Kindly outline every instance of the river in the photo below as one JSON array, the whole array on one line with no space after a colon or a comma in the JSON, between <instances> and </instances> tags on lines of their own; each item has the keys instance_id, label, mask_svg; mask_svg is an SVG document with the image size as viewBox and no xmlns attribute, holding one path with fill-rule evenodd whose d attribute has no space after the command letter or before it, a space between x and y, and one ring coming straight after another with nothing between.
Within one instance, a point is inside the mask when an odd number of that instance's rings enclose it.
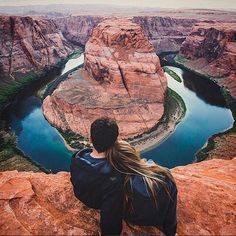
<instances>
[{"instance_id":1,"label":"river","mask_svg":"<svg viewBox=\"0 0 236 236\"><path fill-rule=\"evenodd\" d=\"M170 168L175 166L188 164L194 161L194 155L204 144L210 136L231 127L234 121L230 110L226 107L223 96L221 95L219 87L212 82L185 71L179 68L169 66L169 68L176 72L182 79L182 83L178 82L168 75L168 86L179 94L183 99L186 105L187 109L185 118L178 124L174 132L164 141L160 144L142 152L142 157L153 160L160 164ZM68 150L60 133L45 120L41 108L42 104L40 99L36 96L38 89L28 96L23 97L9 109L7 117L11 130L17 137L17 147L21 149L26 155L31 157L35 161L46 168L54 172L65 170L69 170L70 158L73 152ZM61 75L75 67L83 63L83 53L80 57L69 60L62 71Z\"/></svg>"},{"instance_id":2,"label":"river","mask_svg":"<svg viewBox=\"0 0 236 236\"><path fill-rule=\"evenodd\" d=\"M182 82L180 83L173 79L171 76L167 74L168 86L180 95L184 101L187 109L184 119L178 124L174 132L165 140L157 146L145 151L141 153L143 157L152 159L162 165L171 168L177 166L185 165L191 163L195 160L195 153L207 142L208 138L215 134L230 128L233 124L234 120L230 109L226 108L226 104L218 86L208 79L198 76L179 68L171 66L167 66L172 70L182 79Z\"/></svg>"},{"instance_id":3,"label":"river","mask_svg":"<svg viewBox=\"0 0 236 236\"><path fill-rule=\"evenodd\" d=\"M51 172L56 172L64 170L69 170L70 160L71 154L72 156L72 151L68 150L60 133L46 121L43 115L41 105L42 107L42 102L37 96L37 91L36 89L32 95L29 91L29 96L24 97L24 98L11 106L8 112L9 114L8 119L10 126L11 130L17 137L17 147L23 151L25 155L29 156L35 161L47 169L53 171ZM82 53L81 56L77 58L70 59L65 65L65 66L61 72L60 75L64 74L75 67L83 63L84 56ZM53 75L51 81L56 79L57 77ZM44 83L41 87L45 87Z\"/></svg>"}]
</instances>

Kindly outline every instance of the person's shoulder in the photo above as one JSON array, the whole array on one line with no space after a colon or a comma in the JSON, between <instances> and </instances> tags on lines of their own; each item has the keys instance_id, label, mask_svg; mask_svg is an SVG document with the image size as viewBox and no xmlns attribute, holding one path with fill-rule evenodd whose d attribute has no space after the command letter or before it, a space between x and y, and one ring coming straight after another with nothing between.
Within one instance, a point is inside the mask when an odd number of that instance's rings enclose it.
<instances>
[{"instance_id":1,"label":"person's shoulder","mask_svg":"<svg viewBox=\"0 0 236 236\"><path fill-rule=\"evenodd\" d=\"M87 154L85 153L90 153L91 151L92 150L88 148L84 148L86 149L83 149L74 153L73 154L71 158L70 170L71 174L73 172L77 172L82 168L86 168L87 165L88 167L88 163L86 163L86 161L83 157Z\"/></svg>"},{"instance_id":2,"label":"person's shoulder","mask_svg":"<svg viewBox=\"0 0 236 236\"><path fill-rule=\"evenodd\" d=\"M83 157L84 157L84 155L92 152L92 149L90 148L85 148L79 151L74 152L72 155L72 159L79 159Z\"/></svg>"}]
</instances>

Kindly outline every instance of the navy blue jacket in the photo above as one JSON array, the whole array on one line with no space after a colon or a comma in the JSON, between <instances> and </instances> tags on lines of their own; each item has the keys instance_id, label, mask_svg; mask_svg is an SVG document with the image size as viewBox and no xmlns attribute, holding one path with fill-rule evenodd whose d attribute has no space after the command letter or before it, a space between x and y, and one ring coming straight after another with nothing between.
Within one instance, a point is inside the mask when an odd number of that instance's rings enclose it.
<instances>
[{"instance_id":1,"label":"navy blue jacket","mask_svg":"<svg viewBox=\"0 0 236 236\"><path fill-rule=\"evenodd\" d=\"M90 156L91 149L86 149L74 154L72 159L70 171L71 171L71 181L74 190L75 196L87 206L96 209L100 209L100 225L102 235L119 235L122 230L122 219L126 219L131 223L139 225L151 226L155 226L162 230L167 235L174 235L176 231L176 213L177 191L175 184L173 182L162 175L159 175L167 184L170 195L169 197L163 187L159 187L157 195L157 207L151 199L150 193L142 177L138 176L133 177L132 181L133 197L133 213L128 215L123 212L123 183L124 175L112 169L112 168L107 161L106 158L97 159Z\"/></svg>"}]
</instances>

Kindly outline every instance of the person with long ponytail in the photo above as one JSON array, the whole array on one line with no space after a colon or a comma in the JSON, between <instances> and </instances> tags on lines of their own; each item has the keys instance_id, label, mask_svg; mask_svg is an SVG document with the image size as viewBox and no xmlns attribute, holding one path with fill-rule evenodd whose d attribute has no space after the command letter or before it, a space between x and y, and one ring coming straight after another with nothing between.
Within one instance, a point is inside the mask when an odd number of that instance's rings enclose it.
<instances>
[{"instance_id":1,"label":"person with long ponytail","mask_svg":"<svg viewBox=\"0 0 236 236\"><path fill-rule=\"evenodd\" d=\"M128 142L118 139L119 129L115 120L106 117L95 120L91 125L90 134L90 139L93 146L93 149L86 148L74 154L72 158L70 171L71 173L71 181L74 191L76 197L86 205L91 208L100 209L100 226L102 235L120 235L122 231L122 223L123 219L129 226L135 225L150 226L158 227L165 235L175 235L177 223L176 213L177 197L177 190L175 182L169 170L156 164L152 161L148 161L141 158L138 152Z\"/></svg>"}]
</instances>

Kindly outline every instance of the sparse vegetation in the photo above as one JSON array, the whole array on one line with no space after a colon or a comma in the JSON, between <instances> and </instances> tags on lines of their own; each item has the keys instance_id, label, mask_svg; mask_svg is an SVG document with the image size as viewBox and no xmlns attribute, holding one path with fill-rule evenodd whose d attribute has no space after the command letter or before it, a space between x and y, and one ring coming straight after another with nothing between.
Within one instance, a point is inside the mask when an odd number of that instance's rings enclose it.
<instances>
[{"instance_id":1,"label":"sparse vegetation","mask_svg":"<svg viewBox=\"0 0 236 236\"><path fill-rule=\"evenodd\" d=\"M4 130L0 131L0 171L10 170L27 171L42 172L49 173L49 171L42 167L38 164L28 157L24 155L24 153L16 147L16 137L12 134L11 133Z\"/></svg>"},{"instance_id":2,"label":"sparse vegetation","mask_svg":"<svg viewBox=\"0 0 236 236\"><path fill-rule=\"evenodd\" d=\"M209 137L208 142L206 146L199 151L196 155L197 161L200 161L208 159L209 155L209 151L210 153L215 147L215 143L214 139L217 137L221 137L228 134L235 133L236 131L236 122L234 121L233 127L225 131L214 135L210 138ZM236 101L230 94L225 87L221 87L221 91L226 101L227 105L230 109L232 113L234 120L236 120Z\"/></svg>"},{"instance_id":3,"label":"sparse vegetation","mask_svg":"<svg viewBox=\"0 0 236 236\"><path fill-rule=\"evenodd\" d=\"M196 154L196 162L205 160L209 158L209 153L214 149L216 144L215 143L214 139L217 137L221 137L221 136L229 134L234 133L236 132L236 122L234 122L233 127L223 132L216 134L209 138L206 146L199 150ZM195 71L185 66L184 64L187 60L179 55L171 54L166 56L165 57L165 61L171 64L172 65L177 66L191 72L195 74L211 80L215 83L221 79L219 78L214 78L207 74L203 74L197 71ZM236 119L236 100L231 96L229 92L225 87L221 87L221 91L226 101L227 105L230 109L234 118L235 121Z\"/></svg>"},{"instance_id":4,"label":"sparse vegetation","mask_svg":"<svg viewBox=\"0 0 236 236\"><path fill-rule=\"evenodd\" d=\"M72 132L74 131L69 130L65 131L59 130L59 131L63 137L70 146L71 147L75 149L80 150L86 147L90 147L90 145L87 139L82 136L79 134Z\"/></svg>"},{"instance_id":5,"label":"sparse vegetation","mask_svg":"<svg viewBox=\"0 0 236 236\"><path fill-rule=\"evenodd\" d=\"M180 82L181 84L182 80L173 70L172 70L166 66L163 67L163 68L166 73L167 73L178 82Z\"/></svg>"},{"instance_id":6,"label":"sparse vegetation","mask_svg":"<svg viewBox=\"0 0 236 236\"><path fill-rule=\"evenodd\" d=\"M145 136L148 134L149 134L157 129L159 125L168 124L168 123L171 119L174 112L175 114L176 109L179 107L181 111L181 118L180 116L176 124L180 122L183 117L185 116L186 110L186 106L182 98L176 92L169 88L168 88L165 95L164 109L164 113L161 119L158 123L158 124L146 132L142 134L136 136L132 138L129 138L125 141L131 142L134 146L135 140L137 140L143 136Z\"/></svg>"},{"instance_id":7,"label":"sparse vegetation","mask_svg":"<svg viewBox=\"0 0 236 236\"><path fill-rule=\"evenodd\" d=\"M16 81L10 79L2 76L0 83L0 170L11 170L16 169L20 171L29 171L31 170L37 172L41 171L49 173L49 171L33 161L32 159L24 155L24 153L16 147L16 137L6 128L6 124L1 118L1 114L4 109L16 99L18 94L26 89L37 81L42 80L54 69L60 69L67 61L69 59L75 55L73 53L69 58L60 60L58 63L50 67L47 67L39 72L30 72L24 77ZM75 54L79 52L77 51Z\"/></svg>"},{"instance_id":8,"label":"sparse vegetation","mask_svg":"<svg viewBox=\"0 0 236 236\"><path fill-rule=\"evenodd\" d=\"M55 65L49 68L50 67L48 67L44 69L39 72L30 72L24 77L16 81L11 80L9 81L6 77L4 81L3 79L0 84L0 112L16 98L17 94L24 90L25 89L30 85L36 81L43 79L51 70L55 68L59 68L66 63L66 59L63 59Z\"/></svg>"},{"instance_id":9,"label":"sparse vegetation","mask_svg":"<svg viewBox=\"0 0 236 236\"><path fill-rule=\"evenodd\" d=\"M182 119L185 115L187 109L185 104L181 96L173 90L169 88L168 88L165 102L164 106L165 108L165 112L167 115L169 117L171 113L168 111L173 107L171 103L172 102L170 101L174 99L179 105L183 110L182 117L181 117Z\"/></svg>"},{"instance_id":10,"label":"sparse vegetation","mask_svg":"<svg viewBox=\"0 0 236 236\"><path fill-rule=\"evenodd\" d=\"M52 94L55 89L57 88L60 83L67 79L68 75L74 71L75 71L82 67L83 65L84 64L80 65L70 70L64 74L60 76L55 80L47 84L43 93L41 96L42 99L46 98L47 96Z\"/></svg>"}]
</instances>

